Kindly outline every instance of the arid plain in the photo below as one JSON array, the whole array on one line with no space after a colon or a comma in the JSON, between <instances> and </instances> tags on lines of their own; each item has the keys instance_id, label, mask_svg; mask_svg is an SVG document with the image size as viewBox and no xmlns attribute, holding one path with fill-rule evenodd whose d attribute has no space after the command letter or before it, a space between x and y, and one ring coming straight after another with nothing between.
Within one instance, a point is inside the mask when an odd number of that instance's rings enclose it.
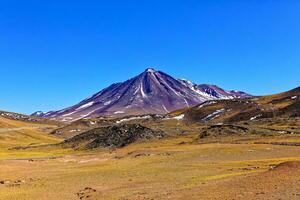
<instances>
[{"instance_id":1,"label":"arid plain","mask_svg":"<svg viewBox=\"0 0 300 200\"><path fill-rule=\"evenodd\" d=\"M121 148L99 148L92 150L65 148L55 144L60 143L64 139L49 133L56 129L58 125L41 122L26 122L1 117L0 150L0 199L6 200L11 199L42 199L118 199L122 200L129 199L300 199L300 193L300 137L296 134L280 134L276 133L269 135L253 134L218 136L203 138L199 139L199 131L206 128L199 125L185 125L175 120L163 121L164 131L169 135L161 139L142 140ZM268 124L257 121L247 126L264 127ZM286 120L285 124L292 123L299 126L300 118L295 118L290 121ZM143 120L138 123L151 127L153 123ZM283 127L272 124L272 128L285 129Z\"/></svg>"}]
</instances>

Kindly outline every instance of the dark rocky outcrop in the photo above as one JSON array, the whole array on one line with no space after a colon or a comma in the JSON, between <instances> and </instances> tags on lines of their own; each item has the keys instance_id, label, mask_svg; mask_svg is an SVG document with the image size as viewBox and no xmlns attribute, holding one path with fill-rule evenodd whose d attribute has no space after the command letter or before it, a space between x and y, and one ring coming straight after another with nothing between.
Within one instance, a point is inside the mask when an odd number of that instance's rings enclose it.
<instances>
[{"instance_id":1,"label":"dark rocky outcrop","mask_svg":"<svg viewBox=\"0 0 300 200\"><path fill-rule=\"evenodd\" d=\"M98 128L93 129L84 133L77 135L71 138L66 140L60 144L64 147L69 147L77 149L94 149L99 147L120 148L139 140L158 138L162 138L166 135L162 132L155 131L146 127L142 126L138 124L123 124L125 125L114 126L110 126Z\"/></svg>"},{"instance_id":2,"label":"dark rocky outcrop","mask_svg":"<svg viewBox=\"0 0 300 200\"><path fill-rule=\"evenodd\" d=\"M207 137L227 136L230 135L240 135L245 134L249 132L249 129L245 127L241 126L233 125L227 124L229 125L213 125L208 127L203 130L202 131L199 135L199 139L201 139Z\"/></svg>"}]
</instances>

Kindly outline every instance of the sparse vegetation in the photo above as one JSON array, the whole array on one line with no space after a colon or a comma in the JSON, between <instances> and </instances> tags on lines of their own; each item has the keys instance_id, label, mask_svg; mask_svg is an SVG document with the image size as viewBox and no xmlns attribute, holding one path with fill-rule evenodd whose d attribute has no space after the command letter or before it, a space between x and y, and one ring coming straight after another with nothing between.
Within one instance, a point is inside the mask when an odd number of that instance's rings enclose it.
<instances>
[{"instance_id":1,"label":"sparse vegetation","mask_svg":"<svg viewBox=\"0 0 300 200\"><path fill-rule=\"evenodd\" d=\"M152 118L140 120L136 118L116 125L116 119L86 119L75 122L62 127L57 124L38 123L4 117L0 117L0 166L1 170L0 179L0 199L8 200L13 199L24 200L39 199L43 200L60 199L87 199L91 200L104 199L214 199L219 200L234 198L246 200L259 199L298 199L300 195L299 179L300 175L300 117L285 115L267 118L259 117L252 120L237 120L233 123L220 123L220 119L232 119L233 114L225 115L208 123L202 123L198 121L188 121L189 117L182 119L172 118L185 111L171 113L167 118ZM222 108L218 102L207 110L207 115ZM274 101L269 98L259 98L257 103Z\"/></svg>"}]
</instances>

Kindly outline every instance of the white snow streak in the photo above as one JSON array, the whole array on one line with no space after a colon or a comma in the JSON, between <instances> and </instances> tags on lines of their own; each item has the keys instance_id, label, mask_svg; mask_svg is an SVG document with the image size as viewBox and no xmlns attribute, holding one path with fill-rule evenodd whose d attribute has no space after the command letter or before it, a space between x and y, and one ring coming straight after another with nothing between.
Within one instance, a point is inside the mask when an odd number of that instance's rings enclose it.
<instances>
[{"instance_id":1,"label":"white snow streak","mask_svg":"<svg viewBox=\"0 0 300 200\"><path fill-rule=\"evenodd\" d=\"M144 93L143 88L143 83L141 81L140 90L143 98L146 98L148 96Z\"/></svg>"},{"instance_id":2,"label":"white snow streak","mask_svg":"<svg viewBox=\"0 0 300 200\"><path fill-rule=\"evenodd\" d=\"M87 103L77 108L76 110L78 110L92 106L94 104L93 100L92 102Z\"/></svg>"},{"instance_id":3,"label":"white snow streak","mask_svg":"<svg viewBox=\"0 0 300 200\"><path fill-rule=\"evenodd\" d=\"M166 105L162 105L163 109L168 113L169 113L169 109L168 111L167 108L164 106Z\"/></svg>"},{"instance_id":4,"label":"white snow streak","mask_svg":"<svg viewBox=\"0 0 300 200\"><path fill-rule=\"evenodd\" d=\"M220 116L218 115L226 110L224 108L222 109L217 110L204 118L204 120L211 120L216 118Z\"/></svg>"},{"instance_id":5,"label":"white snow streak","mask_svg":"<svg viewBox=\"0 0 300 200\"><path fill-rule=\"evenodd\" d=\"M298 96L294 96L290 98L293 100L297 98L297 97Z\"/></svg>"},{"instance_id":6,"label":"white snow streak","mask_svg":"<svg viewBox=\"0 0 300 200\"><path fill-rule=\"evenodd\" d=\"M253 117L250 118L251 121L256 119L262 116L260 113L259 115L257 115Z\"/></svg>"},{"instance_id":7,"label":"white snow streak","mask_svg":"<svg viewBox=\"0 0 300 200\"><path fill-rule=\"evenodd\" d=\"M123 114L125 112L123 111L118 111L114 112L114 114Z\"/></svg>"},{"instance_id":8,"label":"white snow streak","mask_svg":"<svg viewBox=\"0 0 300 200\"><path fill-rule=\"evenodd\" d=\"M182 114L181 115L173 117L173 119L180 120L182 120L185 116L186 115Z\"/></svg>"},{"instance_id":9,"label":"white snow streak","mask_svg":"<svg viewBox=\"0 0 300 200\"><path fill-rule=\"evenodd\" d=\"M105 106L111 104L112 101L108 101L104 103Z\"/></svg>"},{"instance_id":10,"label":"white snow streak","mask_svg":"<svg viewBox=\"0 0 300 200\"><path fill-rule=\"evenodd\" d=\"M134 117L122 119L118 121L115 122L118 124L124 122L126 122L134 120L149 119L152 117L148 115L146 116L138 117Z\"/></svg>"},{"instance_id":11,"label":"white snow streak","mask_svg":"<svg viewBox=\"0 0 300 200\"><path fill-rule=\"evenodd\" d=\"M62 115L64 117L69 116L77 112L78 111L75 111Z\"/></svg>"}]
</instances>

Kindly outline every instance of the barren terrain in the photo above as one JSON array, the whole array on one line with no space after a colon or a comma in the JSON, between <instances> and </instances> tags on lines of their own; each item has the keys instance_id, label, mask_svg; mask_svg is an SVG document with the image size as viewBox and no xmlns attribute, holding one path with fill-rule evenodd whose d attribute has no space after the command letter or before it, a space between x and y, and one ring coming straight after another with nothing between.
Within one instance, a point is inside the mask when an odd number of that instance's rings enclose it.
<instances>
[{"instance_id":1,"label":"barren terrain","mask_svg":"<svg viewBox=\"0 0 300 200\"><path fill-rule=\"evenodd\" d=\"M3 119L7 124L2 126L0 136L0 199L7 200L13 199L24 200L38 199L43 200L109 199L123 200L128 199L138 200L143 199L221 199L300 199L300 147L294 144L300 144L300 136L296 134L278 134L275 130L274 134L265 134L217 135L210 137L199 138L199 134L204 127L190 126L175 128L178 123L168 122L170 131L169 133L165 123L164 131L170 136L160 139L142 140L122 148L113 149L109 148L100 148L92 150L76 150L48 144L55 144L64 140L49 134L56 127L52 125L34 124ZM269 125L274 129L288 129L289 122L285 122L286 126ZM249 127L266 127L266 122L258 122L254 125L250 123ZM299 119L293 119L292 123L299 124ZM149 127L154 126L148 123Z\"/></svg>"}]
</instances>

